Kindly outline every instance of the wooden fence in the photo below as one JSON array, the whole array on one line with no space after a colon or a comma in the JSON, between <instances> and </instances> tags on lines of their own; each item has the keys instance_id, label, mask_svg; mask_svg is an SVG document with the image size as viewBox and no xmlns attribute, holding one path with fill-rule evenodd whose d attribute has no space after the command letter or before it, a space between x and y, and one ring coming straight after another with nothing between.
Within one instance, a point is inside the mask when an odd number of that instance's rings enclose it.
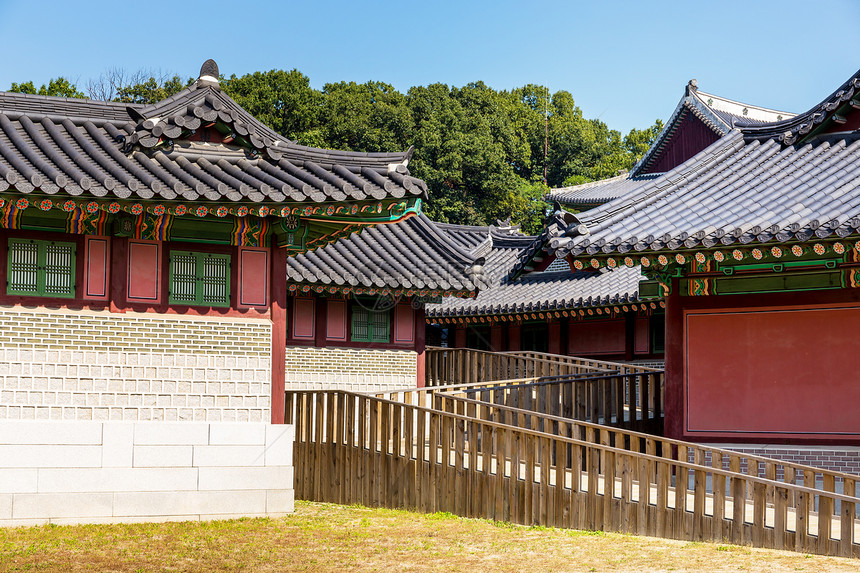
<instances>
[{"instance_id":1,"label":"wooden fence","mask_svg":"<svg viewBox=\"0 0 860 573\"><path fill-rule=\"evenodd\" d=\"M560 428L553 434L448 412L342 391L286 392L287 422L295 424L296 495L302 499L404 508L428 512L442 511L516 523L623 532L695 541L709 540L822 554L860 557L853 491L839 494L658 455L649 445L631 444L626 448L574 438L570 420L552 420Z\"/></svg>"},{"instance_id":2,"label":"wooden fence","mask_svg":"<svg viewBox=\"0 0 860 573\"><path fill-rule=\"evenodd\" d=\"M514 353L482 351L464 348L446 348L428 347L426 351L425 368L425 386L429 387L443 385L552 376L559 376L588 373L593 374L620 370L615 364L571 357L566 361L548 359Z\"/></svg>"},{"instance_id":3,"label":"wooden fence","mask_svg":"<svg viewBox=\"0 0 860 573\"><path fill-rule=\"evenodd\" d=\"M701 466L723 469L793 485L800 485L833 493L844 493L851 496L855 495L858 476L704 445L661 437L652 433L646 433L545 414L531 409L522 409L469 398L461 394L440 392L435 395L434 408L447 412L551 434L559 435L622 449L684 461L689 461ZM794 507L795 500L790 500L789 508Z\"/></svg>"},{"instance_id":4,"label":"wooden fence","mask_svg":"<svg viewBox=\"0 0 860 573\"><path fill-rule=\"evenodd\" d=\"M538 413L656 434L662 434L662 396L663 372L651 370L635 374L604 373L596 374L574 374L514 380L491 381L374 393L377 397L390 399L433 408L435 404L433 397L439 394L445 394L471 398L490 404L502 405Z\"/></svg>"},{"instance_id":5,"label":"wooden fence","mask_svg":"<svg viewBox=\"0 0 860 573\"><path fill-rule=\"evenodd\" d=\"M604 361L564 355L560 355L533 351L509 351L505 354L551 362L569 364L575 364L585 366L591 366L598 369L616 370L622 373L657 372L663 369L636 364Z\"/></svg>"}]
</instances>

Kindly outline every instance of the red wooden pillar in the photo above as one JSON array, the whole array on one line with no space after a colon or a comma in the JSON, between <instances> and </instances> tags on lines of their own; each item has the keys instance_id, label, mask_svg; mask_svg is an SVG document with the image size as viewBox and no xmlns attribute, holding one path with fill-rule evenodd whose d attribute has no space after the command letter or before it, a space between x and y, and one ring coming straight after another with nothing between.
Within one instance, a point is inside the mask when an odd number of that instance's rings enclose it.
<instances>
[{"instance_id":1,"label":"red wooden pillar","mask_svg":"<svg viewBox=\"0 0 860 573\"><path fill-rule=\"evenodd\" d=\"M466 348L466 326L457 326L455 330L455 335L454 346L457 348Z\"/></svg>"},{"instance_id":2,"label":"red wooden pillar","mask_svg":"<svg viewBox=\"0 0 860 573\"><path fill-rule=\"evenodd\" d=\"M111 243L110 285L109 290L110 294L109 301L110 311L114 313L124 313L126 305L126 292L128 273L128 239L124 237L113 237Z\"/></svg>"},{"instance_id":3,"label":"red wooden pillar","mask_svg":"<svg viewBox=\"0 0 860 573\"><path fill-rule=\"evenodd\" d=\"M679 282L678 278L672 278L671 293L664 299L666 304L665 323L665 389L664 420L664 436L675 439L682 439L684 423L683 400L683 375L684 332L682 298L679 292Z\"/></svg>"},{"instance_id":4,"label":"red wooden pillar","mask_svg":"<svg viewBox=\"0 0 860 573\"><path fill-rule=\"evenodd\" d=\"M285 420L285 372L287 328L287 288L286 277L287 253L286 249L273 247L271 281L271 289L272 303L271 309L272 329L271 378L271 424L283 424Z\"/></svg>"},{"instance_id":5,"label":"red wooden pillar","mask_svg":"<svg viewBox=\"0 0 860 573\"><path fill-rule=\"evenodd\" d=\"M632 361L634 357L636 326L636 316L632 313L625 313L621 316L625 323L625 342L624 361Z\"/></svg>"},{"instance_id":6,"label":"red wooden pillar","mask_svg":"<svg viewBox=\"0 0 860 573\"><path fill-rule=\"evenodd\" d=\"M504 351L504 329L504 325L496 323L491 326L491 346L490 350L494 352L500 352Z\"/></svg>"},{"instance_id":7,"label":"red wooden pillar","mask_svg":"<svg viewBox=\"0 0 860 573\"><path fill-rule=\"evenodd\" d=\"M561 331L561 322L556 320L554 321L550 321L548 325L548 352L551 354L562 354L562 348L561 344L562 340Z\"/></svg>"},{"instance_id":8,"label":"red wooden pillar","mask_svg":"<svg viewBox=\"0 0 860 573\"><path fill-rule=\"evenodd\" d=\"M508 326L508 351L519 351L521 348L521 326L517 324L517 325L512 324Z\"/></svg>"},{"instance_id":9,"label":"red wooden pillar","mask_svg":"<svg viewBox=\"0 0 860 573\"><path fill-rule=\"evenodd\" d=\"M315 331L314 345L319 348L325 348L327 345L327 299L319 296L315 296L314 306L315 312Z\"/></svg>"},{"instance_id":10,"label":"red wooden pillar","mask_svg":"<svg viewBox=\"0 0 860 573\"><path fill-rule=\"evenodd\" d=\"M415 344L415 349L417 354L416 373L416 385L420 388L425 386L425 377L426 357L425 353L426 341L426 331L425 312L424 307L414 310L414 324L415 332L414 336Z\"/></svg>"}]
</instances>

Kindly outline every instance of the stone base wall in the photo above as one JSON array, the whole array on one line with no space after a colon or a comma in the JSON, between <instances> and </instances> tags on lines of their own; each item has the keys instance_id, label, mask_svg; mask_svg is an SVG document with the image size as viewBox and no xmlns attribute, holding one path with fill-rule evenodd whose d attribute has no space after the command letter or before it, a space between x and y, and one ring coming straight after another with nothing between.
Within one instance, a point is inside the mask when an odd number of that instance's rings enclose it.
<instances>
[{"instance_id":1,"label":"stone base wall","mask_svg":"<svg viewBox=\"0 0 860 573\"><path fill-rule=\"evenodd\" d=\"M417 352L408 350L365 349L329 347L325 348L289 346L286 352L286 389L340 389L358 392L364 392L417 386Z\"/></svg>"},{"instance_id":2,"label":"stone base wall","mask_svg":"<svg viewBox=\"0 0 860 573\"><path fill-rule=\"evenodd\" d=\"M223 519L244 516L277 516L292 512L294 507L293 426L247 423L90 422L18 421L0 421L0 527L25 525L213 519Z\"/></svg>"},{"instance_id":3,"label":"stone base wall","mask_svg":"<svg viewBox=\"0 0 860 573\"><path fill-rule=\"evenodd\" d=\"M0 420L119 420L240 421L265 422L270 419L271 359L271 322L267 320L218 317L193 317L136 313L115 314L99 312L0 307Z\"/></svg>"}]
</instances>

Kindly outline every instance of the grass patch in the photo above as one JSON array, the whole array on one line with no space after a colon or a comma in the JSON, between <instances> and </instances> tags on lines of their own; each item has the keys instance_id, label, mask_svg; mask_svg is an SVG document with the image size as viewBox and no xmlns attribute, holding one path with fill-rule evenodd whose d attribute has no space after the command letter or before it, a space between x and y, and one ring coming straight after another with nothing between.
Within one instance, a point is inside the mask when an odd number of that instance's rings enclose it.
<instances>
[{"instance_id":1,"label":"grass patch","mask_svg":"<svg viewBox=\"0 0 860 573\"><path fill-rule=\"evenodd\" d=\"M297 502L295 514L284 518L175 523L64 526L0 529L0 571L113 571L117 572L184 571L194 572L355 571L571 571L576 572L599 571L858 571L860 561L706 543L693 543L609 533L520 526L459 517L446 513L418 514L405 511L302 502Z\"/></svg>"}]
</instances>

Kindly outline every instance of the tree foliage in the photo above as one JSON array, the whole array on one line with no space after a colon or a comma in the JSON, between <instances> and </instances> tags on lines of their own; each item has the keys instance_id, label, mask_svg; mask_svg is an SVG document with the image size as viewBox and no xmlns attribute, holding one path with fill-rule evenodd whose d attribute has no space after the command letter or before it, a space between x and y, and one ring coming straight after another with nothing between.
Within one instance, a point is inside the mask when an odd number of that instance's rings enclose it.
<instances>
[{"instance_id":1,"label":"tree foliage","mask_svg":"<svg viewBox=\"0 0 860 573\"><path fill-rule=\"evenodd\" d=\"M663 127L660 121L644 129L633 129L625 136L596 119L587 119L569 91L548 92L543 86L531 84L508 91L498 91L479 81L458 87L438 83L410 88L404 95L386 82L340 82L326 84L321 91L311 87L308 76L294 70L273 70L220 79L223 90L254 116L281 135L304 145L367 152L397 151L415 146L409 170L427 182L430 191L426 212L438 221L467 224L486 224L510 217L527 232L539 232L547 205L541 200L549 188L582 183L616 175L619 171L629 170L646 151ZM86 85L90 98L141 104L155 103L193 83L174 74L112 69ZM31 81L12 85L12 91L69 97L86 97L62 76L37 90Z\"/></svg>"},{"instance_id":2,"label":"tree foliage","mask_svg":"<svg viewBox=\"0 0 860 573\"><path fill-rule=\"evenodd\" d=\"M88 97L84 93L79 91L76 86L64 77L61 76L55 79L51 79L47 85L43 84L37 91L33 82L12 83L8 91L12 92L29 94L73 98L84 98Z\"/></svg>"},{"instance_id":3,"label":"tree foliage","mask_svg":"<svg viewBox=\"0 0 860 573\"><path fill-rule=\"evenodd\" d=\"M322 136L320 119L324 95L310 87L309 79L295 69L290 71L276 70L265 72L256 72L239 77L233 75L221 81L222 89L253 115L281 135L304 145L323 146L325 142Z\"/></svg>"}]
</instances>

